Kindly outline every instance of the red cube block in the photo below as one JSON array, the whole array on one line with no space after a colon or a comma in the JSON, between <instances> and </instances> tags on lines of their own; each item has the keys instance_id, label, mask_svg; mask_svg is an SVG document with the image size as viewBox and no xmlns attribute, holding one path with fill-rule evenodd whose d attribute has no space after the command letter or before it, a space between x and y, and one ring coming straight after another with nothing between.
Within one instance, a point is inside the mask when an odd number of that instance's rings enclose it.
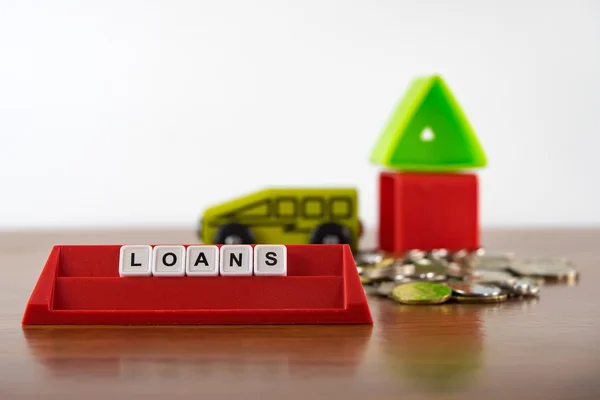
<instances>
[{"instance_id":1,"label":"red cube block","mask_svg":"<svg viewBox=\"0 0 600 400\"><path fill-rule=\"evenodd\" d=\"M379 246L384 251L398 253L413 249L429 250L443 248L453 251L461 249L474 250L480 247L478 194L478 176L471 173L408 173L387 171L380 174L379 189Z\"/></svg>"}]
</instances>

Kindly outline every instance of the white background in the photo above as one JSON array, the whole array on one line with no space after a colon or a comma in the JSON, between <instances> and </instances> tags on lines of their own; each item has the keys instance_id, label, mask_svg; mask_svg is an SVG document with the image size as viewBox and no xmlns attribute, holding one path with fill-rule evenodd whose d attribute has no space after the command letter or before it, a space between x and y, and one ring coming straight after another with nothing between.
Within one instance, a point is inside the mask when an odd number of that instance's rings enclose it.
<instances>
[{"instance_id":1,"label":"white background","mask_svg":"<svg viewBox=\"0 0 600 400\"><path fill-rule=\"evenodd\" d=\"M600 224L598 168L600 93L600 3L596 1L446 1L322 1L0 1L0 228L135 226L194 226L205 207L267 186L306 185L355 185L361 190L361 215L367 224L374 224L377 216L377 167L368 163L371 150L390 112L412 79L420 74L441 73L457 96L487 152L489 166L481 172L481 219L484 226L577 226Z\"/></svg>"}]
</instances>

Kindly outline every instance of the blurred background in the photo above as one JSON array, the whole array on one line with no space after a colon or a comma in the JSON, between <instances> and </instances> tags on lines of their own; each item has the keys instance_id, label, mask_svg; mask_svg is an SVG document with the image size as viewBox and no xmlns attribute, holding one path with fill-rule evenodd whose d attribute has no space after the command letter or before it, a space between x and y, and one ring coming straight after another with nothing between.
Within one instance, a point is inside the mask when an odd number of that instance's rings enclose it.
<instances>
[{"instance_id":1,"label":"blurred background","mask_svg":"<svg viewBox=\"0 0 600 400\"><path fill-rule=\"evenodd\" d=\"M484 227L592 226L600 224L597 153L600 146L600 2L592 0L538 1L413 0L305 1L18 1L0 0L0 229L95 227L195 227L205 207L269 186L357 186L360 191L360 212L366 226L377 223L377 166L369 165L369 155L391 110L414 77L437 72L443 76L468 116L487 154L489 166L481 172L481 222Z\"/></svg>"}]
</instances>

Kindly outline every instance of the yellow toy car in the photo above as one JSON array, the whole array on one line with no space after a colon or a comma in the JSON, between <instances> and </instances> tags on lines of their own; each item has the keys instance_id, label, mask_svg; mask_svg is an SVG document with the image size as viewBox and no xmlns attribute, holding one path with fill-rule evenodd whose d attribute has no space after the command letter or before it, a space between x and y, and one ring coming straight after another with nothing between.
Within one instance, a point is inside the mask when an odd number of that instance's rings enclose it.
<instances>
[{"instance_id":1,"label":"yellow toy car","mask_svg":"<svg viewBox=\"0 0 600 400\"><path fill-rule=\"evenodd\" d=\"M354 251L362 233L362 226L358 217L358 197L357 190L353 188L269 188L208 208L205 212L200 223L199 236L204 244L349 244Z\"/></svg>"}]
</instances>

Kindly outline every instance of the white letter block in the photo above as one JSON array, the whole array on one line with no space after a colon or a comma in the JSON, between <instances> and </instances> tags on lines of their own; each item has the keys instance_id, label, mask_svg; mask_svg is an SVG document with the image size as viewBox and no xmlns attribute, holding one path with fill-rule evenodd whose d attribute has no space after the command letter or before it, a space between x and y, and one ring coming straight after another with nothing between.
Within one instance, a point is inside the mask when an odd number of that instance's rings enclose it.
<instances>
[{"instance_id":1,"label":"white letter block","mask_svg":"<svg viewBox=\"0 0 600 400\"><path fill-rule=\"evenodd\" d=\"M185 246L159 246L154 246L152 264L152 274L155 276L185 276L186 254Z\"/></svg>"},{"instance_id":2,"label":"white letter block","mask_svg":"<svg viewBox=\"0 0 600 400\"><path fill-rule=\"evenodd\" d=\"M120 248L119 270L119 274L121 277L136 276L152 276L151 265L152 248L148 245L125 245Z\"/></svg>"},{"instance_id":3,"label":"white letter block","mask_svg":"<svg viewBox=\"0 0 600 400\"><path fill-rule=\"evenodd\" d=\"M191 276L219 276L219 250L217 246L213 245L199 245L197 246L188 246L187 250L186 265L186 275Z\"/></svg>"},{"instance_id":4,"label":"white letter block","mask_svg":"<svg viewBox=\"0 0 600 400\"><path fill-rule=\"evenodd\" d=\"M224 276L251 276L253 273L253 256L252 246L248 245L222 245L220 251L220 273Z\"/></svg>"},{"instance_id":5,"label":"white letter block","mask_svg":"<svg viewBox=\"0 0 600 400\"><path fill-rule=\"evenodd\" d=\"M287 250L285 245L256 245L254 248L254 275L264 276L265 275L274 275L283 276L287 275Z\"/></svg>"}]
</instances>

